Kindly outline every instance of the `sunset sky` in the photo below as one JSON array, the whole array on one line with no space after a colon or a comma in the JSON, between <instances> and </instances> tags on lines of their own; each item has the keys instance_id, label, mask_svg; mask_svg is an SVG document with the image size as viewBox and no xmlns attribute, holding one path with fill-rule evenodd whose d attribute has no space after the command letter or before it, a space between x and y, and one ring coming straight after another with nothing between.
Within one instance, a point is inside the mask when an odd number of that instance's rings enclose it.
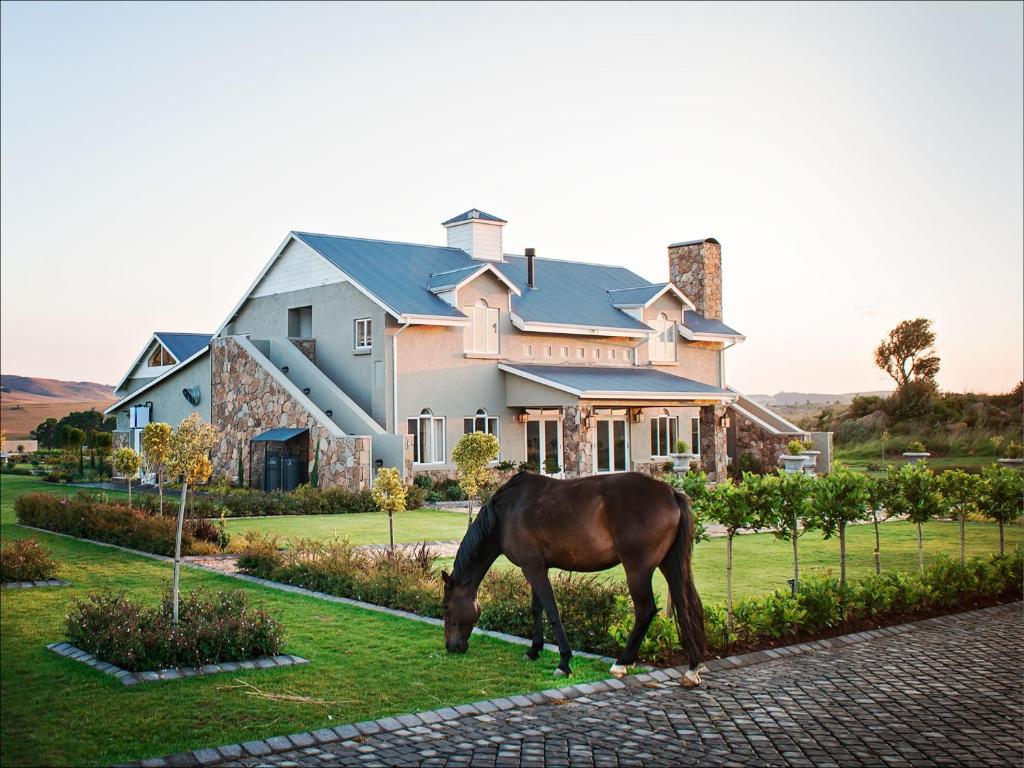
<instances>
[{"instance_id":1,"label":"sunset sky","mask_svg":"<svg viewBox=\"0 0 1024 768\"><path fill-rule=\"evenodd\" d=\"M1024 61L1022 4L717 4L89 4L3 3L0 90L0 364L4 373L115 383L154 330L213 332L290 229L443 244L442 221L473 206L505 218L506 251L535 247L540 256L622 264L651 280L667 280L667 244L712 235L723 247L725 320L749 338L726 355L729 383L745 392L874 390L892 385L873 365L872 349L898 320L922 316L934 319L945 390L1006 391L1024 375Z\"/></svg>"}]
</instances>

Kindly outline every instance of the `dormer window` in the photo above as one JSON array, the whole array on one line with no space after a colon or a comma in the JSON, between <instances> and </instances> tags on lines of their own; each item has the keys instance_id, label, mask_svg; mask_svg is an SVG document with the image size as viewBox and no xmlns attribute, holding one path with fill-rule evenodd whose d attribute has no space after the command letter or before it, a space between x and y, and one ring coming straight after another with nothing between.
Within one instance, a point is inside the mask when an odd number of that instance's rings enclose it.
<instances>
[{"instance_id":1,"label":"dormer window","mask_svg":"<svg viewBox=\"0 0 1024 768\"><path fill-rule=\"evenodd\" d=\"M470 319L470 325L466 327L464 334L464 347L466 352L487 353L497 354L499 346L498 339L499 309L490 307L485 300L479 299L474 306L465 306L461 309Z\"/></svg>"},{"instance_id":2,"label":"dormer window","mask_svg":"<svg viewBox=\"0 0 1024 768\"><path fill-rule=\"evenodd\" d=\"M650 338L649 347L650 352L649 357L652 362L676 362L676 346L675 339L677 331L677 324L669 318L667 314L663 312L658 315L653 324L655 332Z\"/></svg>"},{"instance_id":3,"label":"dormer window","mask_svg":"<svg viewBox=\"0 0 1024 768\"><path fill-rule=\"evenodd\" d=\"M148 367L160 367L173 365L175 361L168 351L162 345L158 345L156 349L152 352L147 361Z\"/></svg>"}]
</instances>

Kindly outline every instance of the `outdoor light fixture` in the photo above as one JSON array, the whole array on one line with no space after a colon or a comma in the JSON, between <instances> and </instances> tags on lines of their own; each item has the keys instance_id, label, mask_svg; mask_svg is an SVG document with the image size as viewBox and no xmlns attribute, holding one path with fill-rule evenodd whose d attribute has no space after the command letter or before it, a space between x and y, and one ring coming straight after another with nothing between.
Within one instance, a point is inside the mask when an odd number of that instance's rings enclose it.
<instances>
[{"instance_id":1,"label":"outdoor light fixture","mask_svg":"<svg viewBox=\"0 0 1024 768\"><path fill-rule=\"evenodd\" d=\"M731 426L731 422L730 418L727 414L720 417L719 421L719 425L725 428L729 428Z\"/></svg>"},{"instance_id":2,"label":"outdoor light fixture","mask_svg":"<svg viewBox=\"0 0 1024 768\"><path fill-rule=\"evenodd\" d=\"M581 421L582 425L586 428L590 429L592 422L592 417L588 414L583 417Z\"/></svg>"},{"instance_id":3,"label":"outdoor light fixture","mask_svg":"<svg viewBox=\"0 0 1024 768\"><path fill-rule=\"evenodd\" d=\"M310 394L310 388L307 387L302 389L303 394L308 395Z\"/></svg>"},{"instance_id":4,"label":"outdoor light fixture","mask_svg":"<svg viewBox=\"0 0 1024 768\"><path fill-rule=\"evenodd\" d=\"M524 410L515 414L514 418L517 423L527 423L529 418L528 413Z\"/></svg>"},{"instance_id":5,"label":"outdoor light fixture","mask_svg":"<svg viewBox=\"0 0 1024 768\"><path fill-rule=\"evenodd\" d=\"M325 415L329 417L329 418L333 417L333 411L329 409L325 411Z\"/></svg>"},{"instance_id":6,"label":"outdoor light fixture","mask_svg":"<svg viewBox=\"0 0 1024 768\"><path fill-rule=\"evenodd\" d=\"M645 416L642 410L638 408L632 410L632 419L633 423L644 423Z\"/></svg>"},{"instance_id":7,"label":"outdoor light fixture","mask_svg":"<svg viewBox=\"0 0 1024 768\"><path fill-rule=\"evenodd\" d=\"M289 367L287 366L283 366L281 369L283 373L287 374L289 371Z\"/></svg>"}]
</instances>

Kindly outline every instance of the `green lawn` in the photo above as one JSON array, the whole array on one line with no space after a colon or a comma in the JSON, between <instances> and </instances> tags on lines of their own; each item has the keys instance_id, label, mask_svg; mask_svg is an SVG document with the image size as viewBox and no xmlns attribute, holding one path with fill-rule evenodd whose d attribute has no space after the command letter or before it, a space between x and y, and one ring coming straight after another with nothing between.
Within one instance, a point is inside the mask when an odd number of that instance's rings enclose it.
<instances>
[{"instance_id":1,"label":"green lawn","mask_svg":"<svg viewBox=\"0 0 1024 768\"><path fill-rule=\"evenodd\" d=\"M355 545L388 543L388 519L385 513L357 513L353 514L285 516L266 518L244 518L228 519L226 523L229 532L235 537L248 530L256 530L279 536L282 543L290 539L304 538L325 539L348 537ZM396 542L406 543L424 541L460 541L467 528L467 512L420 509L396 514L394 520Z\"/></svg>"},{"instance_id":2,"label":"green lawn","mask_svg":"<svg viewBox=\"0 0 1024 768\"><path fill-rule=\"evenodd\" d=\"M230 578L184 568L182 587L240 588L283 620L287 630L286 651L312 660L309 665L124 687L113 678L45 650L45 644L62 639L62 621L71 600L92 590L113 589L153 602L170 583L171 566L110 549L26 530L14 524L13 501L19 494L37 489L59 493L66 490L25 477L0 476L0 538L13 538L35 535L62 564L59 576L72 582L73 587L4 592L0 606L0 696L4 705L0 727L0 763L4 765L94 765L151 757L178 751L324 727L550 687L557 656L545 653L536 665L521 660L522 648L486 638L475 638L467 656L446 655L439 629L432 626L246 584ZM317 700L306 703L276 702L249 695L235 681L237 677L269 693L291 692ZM606 677L606 665L577 658L573 678L579 682Z\"/></svg>"}]
</instances>

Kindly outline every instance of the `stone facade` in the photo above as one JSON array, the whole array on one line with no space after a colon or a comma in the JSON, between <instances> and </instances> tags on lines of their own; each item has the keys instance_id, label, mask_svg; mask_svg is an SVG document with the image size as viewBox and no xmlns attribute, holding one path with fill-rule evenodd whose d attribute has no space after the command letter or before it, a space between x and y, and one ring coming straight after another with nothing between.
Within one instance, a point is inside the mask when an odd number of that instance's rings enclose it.
<instances>
[{"instance_id":1,"label":"stone facade","mask_svg":"<svg viewBox=\"0 0 1024 768\"><path fill-rule=\"evenodd\" d=\"M589 419L593 425L593 407L584 405L563 406L562 436L564 465L563 470L563 478L575 478L592 475L594 463L592 431L593 426L588 427L584 423Z\"/></svg>"},{"instance_id":2,"label":"stone facade","mask_svg":"<svg viewBox=\"0 0 1024 768\"><path fill-rule=\"evenodd\" d=\"M698 312L708 319L722 320L722 291L721 246L716 240L709 238L702 241L671 246L668 250L670 281L693 302Z\"/></svg>"},{"instance_id":3,"label":"stone facade","mask_svg":"<svg viewBox=\"0 0 1024 768\"><path fill-rule=\"evenodd\" d=\"M297 348L312 362L316 365L316 340L309 338L290 338L291 343Z\"/></svg>"},{"instance_id":4,"label":"stone facade","mask_svg":"<svg viewBox=\"0 0 1024 768\"><path fill-rule=\"evenodd\" d=\"M356 490L369 487L371 475L371 442L369 437L344 436L335 437L261 365L232 338L215 338L211 344L212 364L212 423L220 431L221 441L214 449L212 459L215 474L236 478L239 452L241 450L244 478L250 478L249 440L272 427L296 427L309 429L309 469L313 462L313 453L319 444L320 487L340 486Z\"/></svg>"},{"instance_id":5,"label":"stone facade","mask_svg":"<svg viewBox=\"0 0 1024 768\"><path fill-rule=\"evenodd\" d=\"M759 464L762 472L771 472L780 465L779 456L787 452L785 447L789 441L800 436L791 434L774 434L734 410L730 409L729 413L735 432L735 461L738 468L743 453L748 453Z\"/></svg>"},{"instance_id":6,"label":"stone facade","mask_svg":"<svg viewBox=\"0 0 1024 768\"><path fill-rule=\"evenodd\" d=\"M703 469L711 481L721 481L727 478L727 458L728 444L726 431L720 424L727 412L727 406L719 405L706 405L700 407L700 451Z\"/></svg>"}]
</instances>

